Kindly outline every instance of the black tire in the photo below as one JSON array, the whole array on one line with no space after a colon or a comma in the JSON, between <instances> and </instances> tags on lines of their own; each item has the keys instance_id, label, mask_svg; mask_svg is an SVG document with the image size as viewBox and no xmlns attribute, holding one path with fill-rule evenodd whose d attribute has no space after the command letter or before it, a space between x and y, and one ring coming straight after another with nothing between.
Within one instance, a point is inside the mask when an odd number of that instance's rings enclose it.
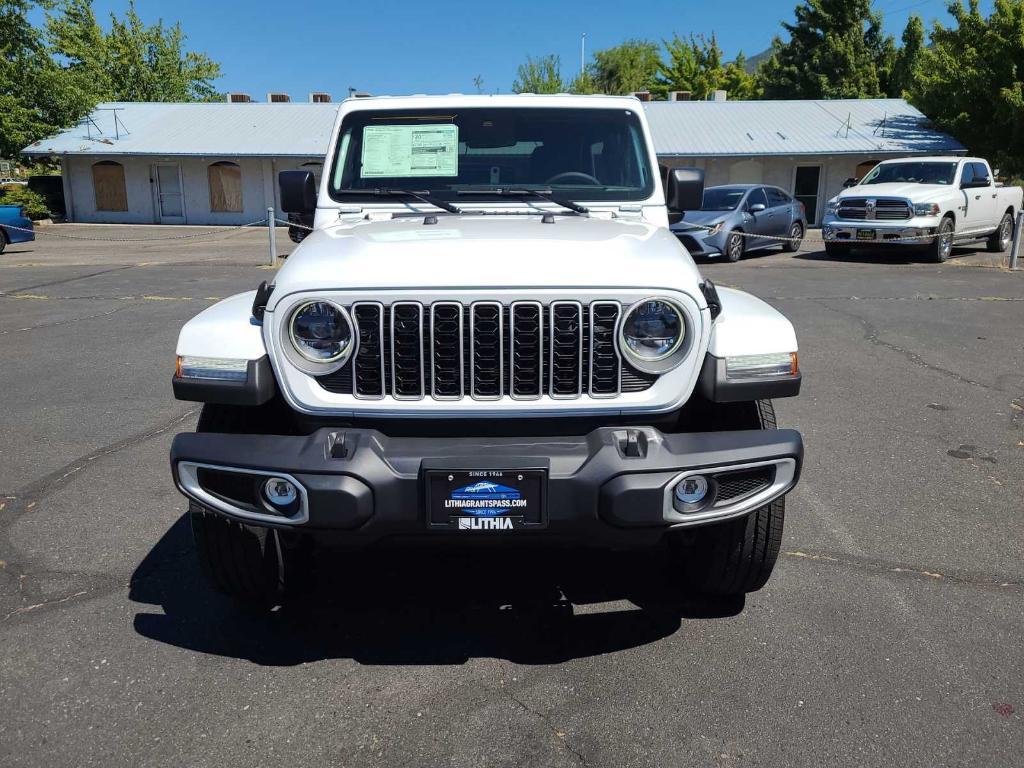
<instances>
[{"instance_id":1,"label":"black tire","mask_svg":"<svg viewBox=\"0 0 1024 768\"><path fill-rule=\"evenodd\" d=\"M242 607L252 612L264 612L284 604L289 593L294 591L304 572L302 565L309 559L299 554L302 542L274 529L244 524L209 511L192 502L189 511L198 559L202 570L213 587L232 598ZM255 409L208 404L203 407L197 428L198 432L246 433L252 425Z\"/></svg>"},{"instance_id":2,"label":"black tire","mask_svg":"<svg viewBox=\"0 0 1024 768\"><path fill-rule=\"evenodd\" d=\"M1001 219L999 226L993 234L987 240L986 247L989 252L1003 253L1008 249L1012 241L1014 225L1014 221L1011 212L1007 211Z\"/></svg>"},{"instance_id":3,"label":"black tire","mask_svg":"<svg viewBox=\"0 0 1024 768\"><path fill-rule=\"evenodd\" d=\"M728 236L726 242L725 256L728 261L732 263L738 262L744 254L745 250L745 239L740 231L732 231Z\"/></svg>"},{"instance_id":4,"label":"black tire","mask_svg":"<svg viewBox=\"0 0 1024 768\"><path fill-rule=\"evenodd\" d=\"M783 251L792 253L798 251L805 233L804 225L799 221L793 223L787 236L791 239L783 243Z\"/></svg>"},{"instance_id":5,"label":"black tire","mask_svg":"<svg viewBox=\"0 0 1024 768\"><path fill-rule=\"evenodd\" d=\"M951 254L954 230L954 220L948 216L943 218L931 242L926 248L927 255L932 262L939 263L947 261Z\"/></svg>"},{"instance_id":6,"label":"black tire","mask_svg":"<svg viewBox=\"0 0 1024 768\"><path fill-rule=\"evenodd\" d=\"M6 232L0 227L0 254L2 254L5 250L8 242Z\"/></svg>"},{"instance_id":7,"label":"black tire","mask_svg":"<svg viewBox=\"0 0 1024 768\"><path fill-rule=\"evenodd\" d=\"M285 559L278 532L270 529L247 526L194 506L190 510L191 527L201 568L209 581L216 589L232 598L243 607L255 611L267 611L281 604L285 595Z\"/></svg>"},{"instance_id":8,"label":"black tire","mask_svg":"<svg viewBox=\"0 0 1024 768\"><path fill-rule=\"evenodd\" d=\"M759 590L768 580L776 563L781 546L785 512L785 499L781 498L741 518L685 531L670 541L670 555L673 571L681 573L687 592L698 595L738 596ZM735 409L730 411L723 426L728 429L776 429L776 418L771 401L763 400L746 404L738 419Z\"/></svg>"},{"instance_id":9,"label":"black tire","mask_svg":"<svg viewBox=\"0 0 1024 768\"><path fill-rule=\"evenodd\" d=\"M834 258L845 258L849 256L851 252L851 247L845 243L826 242L824 248L827 256Z\"/></svg>"}]
</instances>

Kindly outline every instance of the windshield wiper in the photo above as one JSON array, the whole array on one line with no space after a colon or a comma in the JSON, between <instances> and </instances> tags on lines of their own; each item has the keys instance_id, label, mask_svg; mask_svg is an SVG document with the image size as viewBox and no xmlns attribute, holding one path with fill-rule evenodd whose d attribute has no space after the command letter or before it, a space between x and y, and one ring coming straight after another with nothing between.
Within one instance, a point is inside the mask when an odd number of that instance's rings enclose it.
<instances>
[{"instance_id":1,"label":"windshield wiper","mask_svg":"<svg viewBox=\"0 0 1024 768\"><path fill-rule=\"evenodd\" d=\"M533 196L548 201L579 214L589 214L589 209L573 201L555 196L551 189L510 188L494 187L495 188L471 189L464 189L456 191L458 195L466 195L479 194L503 196Z\"/></svg>"},{"instance_id":2,"label":"windshield wiper","mask_svg":"<svg viewBox=\"0 0 1024 768\"><path fill-rule=\"evenodd\" d=\"M347 189L335 190L336 194L347 195L405 196L411 197L446 211L457 214L463 213L462 209L448 202L434 198L429 191L419 191L385 188L372 188L368 189Z\"/></svg>"}]
</instances>

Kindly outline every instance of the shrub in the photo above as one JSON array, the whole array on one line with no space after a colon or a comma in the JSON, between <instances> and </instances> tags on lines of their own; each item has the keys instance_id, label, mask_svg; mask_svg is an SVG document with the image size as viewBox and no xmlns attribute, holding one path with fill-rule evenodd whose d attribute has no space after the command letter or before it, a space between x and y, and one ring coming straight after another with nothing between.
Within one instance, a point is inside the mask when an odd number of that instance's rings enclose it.
<instances>
[{"instance_id":1,"label":"shrub","mask_svg":"<svg viewBox=\"0 0 1024 768\"><path fill-rule=\"evenodd\" d=\"M43 196L36 192L30 190L24 185L6 185L1 188L0 204L22 206L27 217L33 220L38 220L48 218L50 214Z\"/></svg>"}]
</instances>

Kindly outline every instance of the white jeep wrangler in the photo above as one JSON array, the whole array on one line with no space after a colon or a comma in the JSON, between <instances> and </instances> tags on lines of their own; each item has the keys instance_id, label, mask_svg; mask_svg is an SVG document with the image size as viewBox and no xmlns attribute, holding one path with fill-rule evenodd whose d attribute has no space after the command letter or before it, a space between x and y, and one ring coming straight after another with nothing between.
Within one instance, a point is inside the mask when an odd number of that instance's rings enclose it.
<instances>
[{"instance_id":1,"label":"white jeep wrangler","mask_svg":"<svg viewBox=\"0 0 1024 768\"><path fill-rule=\"evenodd\" d=\"M780 551L785 497L799 479L803 451L800 433L776 428L771 398L798 394L797 342L791 322L761 300L705 281L668 227L670 210L698 209L702 201L703 174L690 168L665 171L666 193L641 104L633 98L520 95L370 98L345 101L339 111L319 191L307 171L284 172L280 180L283 209L314 220L314 228L267 286L217 302L181 330L173 385L176 398L205 402L196 433L177 434L170 453L174 481L187 498L199 557L216 587L245 602L268 607L282 602L313 547L358 548L417 539L435 546L564 544L608 548L663 547L672 571L664 579L682 592L739 596L763 586Z\"/></svg>"}]
</instances>

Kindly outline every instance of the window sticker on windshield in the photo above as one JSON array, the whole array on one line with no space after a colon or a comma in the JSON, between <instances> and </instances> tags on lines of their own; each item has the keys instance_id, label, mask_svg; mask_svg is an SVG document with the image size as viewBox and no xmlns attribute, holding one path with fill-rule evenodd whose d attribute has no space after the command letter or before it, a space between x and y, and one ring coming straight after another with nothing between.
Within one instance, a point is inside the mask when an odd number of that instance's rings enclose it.
<instances>
[{"instance_id":1,"label":"window sticker on windshield","mask_svg":"<svg viewBox=\"0 0 1024 768\"><path fill-rule=\"evenodd\" d=\"M458 175L458 127L453 124L423 124L416 125L367 126L363 130L363 139L360 176L364 178L395 177L437 177Z\"/></svg>"}]
</instances>

